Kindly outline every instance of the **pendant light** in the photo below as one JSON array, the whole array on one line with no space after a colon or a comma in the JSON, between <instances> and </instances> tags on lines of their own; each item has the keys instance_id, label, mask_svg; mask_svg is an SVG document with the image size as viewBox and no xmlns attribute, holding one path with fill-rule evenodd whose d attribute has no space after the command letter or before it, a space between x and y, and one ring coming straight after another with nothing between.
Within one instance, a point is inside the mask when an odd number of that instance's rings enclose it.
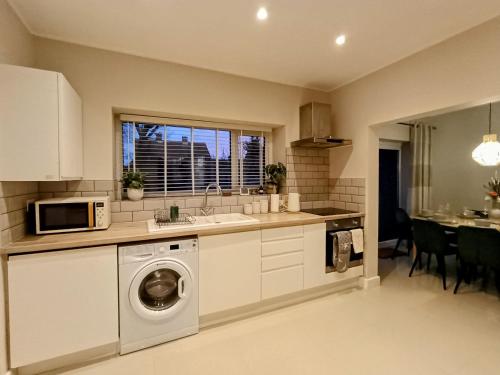
<instances>
[{"instance_id":1,"label":"pendant light","mask_svg":"<svg viewBox=\"0 0 500 375\"><path fill-rule=\"evenodd\" d=\"M483 142L479 145L473 150L472 155L473 160L483 166L496 166L500 164L500 144L497 140L497 134L492 134L491 129L491 102L489 105L489 133L483 136Z\"/></svg>"}]
</instances>

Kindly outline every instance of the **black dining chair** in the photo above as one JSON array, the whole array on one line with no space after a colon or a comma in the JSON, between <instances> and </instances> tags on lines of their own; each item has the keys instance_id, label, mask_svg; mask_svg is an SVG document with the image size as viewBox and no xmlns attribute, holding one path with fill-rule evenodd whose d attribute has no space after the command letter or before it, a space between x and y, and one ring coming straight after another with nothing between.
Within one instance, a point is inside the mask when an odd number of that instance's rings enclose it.
<instances>
[{"instance_id":1,"label":"black dining chair","mask_svg":"<svg viewBox=\"0 0 500 375\"><path fill-rule=\"evenodd\" d=\"M408 255L410 255L411 250L413 246L413 242L412 221L411 219L405 210L401 208L397 208L395 212L395 219L396 223L395 227L398 237L396 245L392 253L391 258L393 258L397 255L399 246L403 240L406 240L407 245Z\"/></svg>"},{"instance_id":2,"label":"black dining chair","mask_svg":"<svg viewBox=\"0 0 500 375\"><path fill-rule=\"evenodd\" d=\"M482 244L482 228L479 228L467 226L459 226L457 230L458 256L459 260L459 264L457 268L457 278L456 285L454 289L454 294L456 294L461 283L464 279L468 284L477 267L480 263L479 258L479 253L478 249Z\"/></svg>"},{"instance_id":3,"label":"black dining chair","mask_svg":"<svg viewBox=\"0 0 500 375\"><path fill-rule=\"evenodd\" d=\"M498 291L500 291L500 233L498 230L491 228L477 228L483 230L481 237L481 245L479 248L479 262L485 269L485 280L487 281L488 276L490 271L494 271L496 286Z\"/></svg>"},{"instance_id":4,"label":"black dining chair","mask_svg":"<svg viewBox=\"0 0 500 375\"><path fill-rule=\"evenodd\" d=\"M495 229L489 228L483 228L464 226L458 227L458 243L460 266L457 270L457 280L454 292L456 294L462 281L468 282L472 274L479 265L484 267L485 277L487 280L487 275L491 269L495 274L496 287L500 290L500 232Z\"/></svg>"},{"instance_id":5,"label":"black dining chair","mask_svg":"<svg viewBox=\"0 0 500 375\"><path fill-rule=\"evenodd\" d=\"M421 257L423 253L426 253L428 257L428 265L432 255L436 256L438 264L438 272L442 274L443 288L446 291L446 266L445 257L449 255L455 255L457 252L457 246L451 245L443 227L438 223L433 221L421 219L413 219L413 236L416 246L417 253L409 274L409 277L411 277L418 261L421 263Z\"/></svg>"}]
</instances>

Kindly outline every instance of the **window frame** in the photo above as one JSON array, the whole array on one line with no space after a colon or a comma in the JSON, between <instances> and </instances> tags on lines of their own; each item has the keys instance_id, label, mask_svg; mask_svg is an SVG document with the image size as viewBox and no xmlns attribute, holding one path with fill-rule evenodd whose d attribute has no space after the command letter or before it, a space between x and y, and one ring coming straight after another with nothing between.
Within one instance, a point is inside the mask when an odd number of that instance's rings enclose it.
<instances>
[{"instance_id":1,"label":"window frame","mask_svg":"<svg viewBox=\"0 0 500 375\"><path fill-rule=\"evenodd\" d=\"M233 122L219 121L206 121L195 119L177 118L155 117L135 115L127 115L121 114L116 116L115 121L115 148L116 152L115 175L119 181L124 173L123 164L123 152L122 123L129 122L169 126L190 127L193 133L195 128L204 128L230 131L231 137L231 181L233 194L238 194L241 187L248 187L253 188L253 185L249 186L243 185L243 175L239 173L240 167L244 172L243 165L243 159L241 156L242 148L240 142L240 136L260 136L264 137L265 146L261 153L260 158L265 160L266 164L272 163L272 128L267 126L234 124ZM197 191L194 187L195 183L193 179L192 183L193 187L190 191L169 192L167 187L162 192L144 194L146 198L162 198L203 195L204 191ZM261 170L262 180L262 185L265 185L265 174L263 162L260 160L259 165ZM217 179L219 176L219 159L217 156L216 161L216 167ZM218 156L219 143L217 139L216 144L216 155ZM125 190L120 186L120 195L124 196ZM192 158L191 162L192 166L194 162Z\"/></svg>"}]
</instances>

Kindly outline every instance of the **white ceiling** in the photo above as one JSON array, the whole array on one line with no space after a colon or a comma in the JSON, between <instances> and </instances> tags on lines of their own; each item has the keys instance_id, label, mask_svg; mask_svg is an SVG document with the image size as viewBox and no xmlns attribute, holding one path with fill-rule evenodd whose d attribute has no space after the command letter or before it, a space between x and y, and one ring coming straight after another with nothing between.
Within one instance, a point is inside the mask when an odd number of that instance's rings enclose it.
<instances>
[{"instance_id":1,"label":"white ceiling","mask_svg":"<svg viewBox=\"0 0 500 375\"><path fill-rule=\"evenodd\" d=\"M33 34L55 39L249 77L328 91L358 78L490 19L500 14L500 0L181 0L8 0ZM255 15L260 5L266 5L270 17L264 22L257 21ZM347 43L341 47L335 45L335 37L342 33L347 34Z\"/></svg>"}]
</instances>

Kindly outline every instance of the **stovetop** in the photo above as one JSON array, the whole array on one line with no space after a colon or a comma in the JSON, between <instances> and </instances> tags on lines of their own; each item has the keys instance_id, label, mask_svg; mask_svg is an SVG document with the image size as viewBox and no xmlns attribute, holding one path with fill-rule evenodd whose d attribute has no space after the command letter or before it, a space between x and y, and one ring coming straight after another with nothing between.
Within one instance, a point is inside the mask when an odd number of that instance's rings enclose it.
<instances>
[{"instance_id":1,"label":"stovetop","mask_svg":"<svg viewBox=\"0 0 500 375\"><path fill-rule=\"evenodd\" d=\"M350 214L355 213L354 211L350 211L348 210L330 207L324 207L326 208L322 208L304 209L300 211L304 212L322 216L338 215L345 214Z\"/></svg>"}]
</instances>

